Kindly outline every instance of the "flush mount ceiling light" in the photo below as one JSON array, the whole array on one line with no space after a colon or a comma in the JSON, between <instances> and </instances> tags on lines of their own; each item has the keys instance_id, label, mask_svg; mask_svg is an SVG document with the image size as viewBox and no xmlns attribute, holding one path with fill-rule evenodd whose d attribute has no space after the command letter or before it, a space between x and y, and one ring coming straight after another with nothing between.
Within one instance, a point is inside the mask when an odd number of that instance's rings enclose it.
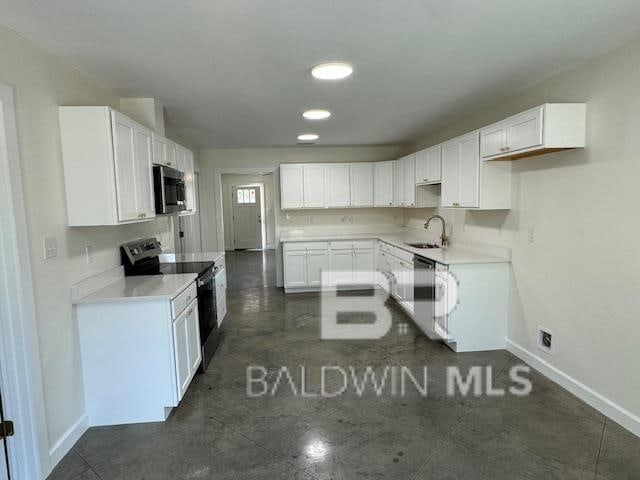
<instances>
[{"instance_id":1,"label":"flush mount ceiling light","mask_svg":"<svg viewBox=\"0 0 640 480\"><path fill-rule=\"evenodd\" d=\"M311 73L315 78L323 80L337 80L345 78L351 75L353 71L353 68L350 64L341 62L332 62L328 63L324 63L317 65L312 68Z\"/></svg>"},{"instance_id":2,"label":"flush mount ceiling light","mask_svg":"<svg viewBox=\"0 0 640 480\"><path fill-rule=\"evenodd\" d=\"M320 137L316 134L302 134L297 136L298 141L304 142L308 142L317 140Z\"/></svg>"},{"instance_id":3,"label":"flush mount ceiling light","mask_svg":"<svg viewBox=\"0 0 640 480\"><path fill-rule=\"evenodd\" d=\"M331 112L321 109L311 109L313 110L308 110L306 111L302 114L305 119L312 120L320 120L328 118L331 116Z\"/></svg>"}]
</instances>

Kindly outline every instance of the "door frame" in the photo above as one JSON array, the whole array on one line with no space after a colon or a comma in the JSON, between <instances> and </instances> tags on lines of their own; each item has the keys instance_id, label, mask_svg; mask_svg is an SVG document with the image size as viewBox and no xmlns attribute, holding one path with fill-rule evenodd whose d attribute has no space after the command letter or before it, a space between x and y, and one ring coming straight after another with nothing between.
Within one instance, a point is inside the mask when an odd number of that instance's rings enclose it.
<instances>
[{"instance_id":1,"label":"door frame","mask_svg":"<svg viewBox=\"0 0 640 480\"><path fill-rule=\"evenodd\" d=\"M218 250L224 250L224 236L222 174L249 174L260 175L266 173L273 173L273 184L272 207L274 211L274 236L276 256L276 283L278 287L284 286L282 259L282 251L279 240L280 236L280 231L281 217L283 213L280 208L280 170L279 165L262 166L264 167L224 168L213 168L215 214L215 221L217 237L217 246Z\"/></svg>"},{"instance_id":2,"label":"door frame","mask_svg":"<svg viewBox=\"0 0 640 480\"><path fill-rule=\"evenodd\" d=\"M260 209L261 223L260 227L261 239L261 244L260 248L265 251L266 247L266 223L265 186L264 182L255 182L251 183L234 185L231 186L232 195L231 204L231 210L234 217L230 223L231 229L231 236L233 243L234 250L236 249L235 234L235 226L234 222L235 218L235 214L234 210L235 204L235 200L233 197L233 189L240 188L248 187L246 188L255 187L260 188Z\"/></svg>"},{"instance_id":3,"label":"door frame","mask_svg":"<svg viewBox=\"0 0 640 480\"><path fill-rule=\"evenodd\" d=\"M13 88L0 83L0 202L4 206L0 211L0 305L7 305L0 313L0 357L2 372L1 376L5 417L14 421L17 434L10 439L9 461L13 480L41 479L50 473L51 468L48 447L48 436L46 424L34 294L20 159L18 146Z\"/></svg>"}]
</instances>

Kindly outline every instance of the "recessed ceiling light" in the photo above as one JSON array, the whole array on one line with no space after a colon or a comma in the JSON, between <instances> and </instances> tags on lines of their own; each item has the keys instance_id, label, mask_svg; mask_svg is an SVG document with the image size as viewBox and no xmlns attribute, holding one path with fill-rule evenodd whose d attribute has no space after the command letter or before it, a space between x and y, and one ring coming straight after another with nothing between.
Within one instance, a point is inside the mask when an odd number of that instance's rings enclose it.
<instances>
[{"instance_id":1,"label":"recessed ceiling light","mask_svg":"<svg viewBox=\"0 0 640 480\"><path fill-rule=\"evenodd\" d=\"M331 116L331 112L321 109L314 109L312 110L308 110L303 113L303 117L306 119L313 120L320 120L328 118Z\"/></svg>"},{"instance_id":2,"label":"recessed ceiling light","mask_svg":"<svg viewBox=\"0 0 640 480\"><path fill-rule=\"evenodd\" d=\"M300 134L302 135L298 135L297 140L305 142L318 140L317 139L320 137L316 134Z\"/></svg>"},{"instance_id":3,"label":"recessed ceiling light","mask_svg":"<svg viewBox=\"0 0 640 480\"><path fill-rule=\"evenodd\" d=\"M311 73L315 78L323 80L336 80L345 78L351 75L353 71L353 67L349 63L335 62L325 63L317 65L311 69Z\"/></svg>"}]
</instances>

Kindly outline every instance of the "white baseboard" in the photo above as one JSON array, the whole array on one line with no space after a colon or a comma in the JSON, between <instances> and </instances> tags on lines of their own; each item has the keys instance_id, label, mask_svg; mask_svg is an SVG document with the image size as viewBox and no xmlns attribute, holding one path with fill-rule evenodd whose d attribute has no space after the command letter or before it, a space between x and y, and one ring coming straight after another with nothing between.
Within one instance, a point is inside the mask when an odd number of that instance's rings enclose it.
<instances>
[{"instance_id":1,"label":"white baseboard","mask_svg":"<svg viewBox=\"0 0 640 480\"><path fill-rule=\"evenodd\" d=\"M50 468L53 469L71 449L89 427L89 421L88 416L86 413L72 425L55 443L49 450L50 462Z\"/></svg>"},{"instance_id":2,"label":"white baseboard","mask_svg":"<svg viewBox=\"0 0 640 480\"><path fill-rule=\"evenodd\" d=\"M640 436L640 417L636 415L565 373L550 364L542 358L520 346L507 338L507 350L524 361L538 371L617 423L637 436Z\"/></svg>"}]
</instances>

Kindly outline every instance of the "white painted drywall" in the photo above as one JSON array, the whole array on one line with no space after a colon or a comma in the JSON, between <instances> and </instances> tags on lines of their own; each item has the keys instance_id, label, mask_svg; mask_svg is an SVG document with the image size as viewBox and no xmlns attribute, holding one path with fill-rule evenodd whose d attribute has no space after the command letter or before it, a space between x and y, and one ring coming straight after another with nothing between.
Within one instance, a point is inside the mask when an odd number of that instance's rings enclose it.
<instances>
[{"instance_id":1,"label":"white painted drywall","mask_svg":"<svg viewBox=\"0 0 640 480\"><path fill-rule=\"evenodd\" d=\"M0 26L0 81L14 87L18 137L22 168L34 284L48 432L50 447L60 441L63 436L83 415L85 410L78 340L70 297L70 286L86 277L120 264L118 244L145 235L161 235L165 242L171 242L172 236L166 218L139 225L93 228L67 228L63 170L59 138L58 105L105 105L118 106L118 100L82 74L34 46L8 29ZM55 236L58 244L58 257L43 261L42 246L43 237ZM93 245L95 258L92 264L86 264L84 245Z\"/></svg>"},{"instance_id":2,"label":"white painted drywall","mask_svg":"<svg viewBox=\"0 0 640 480\"><path fill-rule=\"evenodd\" d=\"M203 214L202 223L204 242L204 250L217 250L225 247L217 243L215 196L219 193L214 191L214 169L250 168L258 170L263 169L267 172L283 163L315 163L377 161L393 159L400 157L401 148L393 146L374 146L372 147L309 147L253 149L205 149L199 151L200 179L200 207ZM286 228L306 229L321 226L325 228L343 228L350 225L385 225L402 223L402 211L397 209L354 209L332 210L293 211L286 213L280 209L279 174L275 173L277 188L273 195L276 244L280 230Z\"/></svg>"},{"instance_id":3,"label":"white painted drywall","mask_svg":"<svg viewBox=\"0 0 640 480\"><path fill-rule=\"evenodd\" d=\"M513 248L513 272L510 298L509 339L540 356L555 367L636 415L640 415L640 388L637 353L640 330L639 313L640 261L638 209L640 205L640 97L640 40L553 77L478 113L455 122L446 128L425 136L411 150L432 145L545 102L587 102L587 148L519 160L513 163L513 208L507 212L439 211L453 226L455 239L504 245ZM555 356L547 355L536 348L536 328L541 324L554 331ZM408 226L418 226L436 209L405 211ZM529 228L535 228L535 243L529 243Z\"/></svg>"}]
</instances>

